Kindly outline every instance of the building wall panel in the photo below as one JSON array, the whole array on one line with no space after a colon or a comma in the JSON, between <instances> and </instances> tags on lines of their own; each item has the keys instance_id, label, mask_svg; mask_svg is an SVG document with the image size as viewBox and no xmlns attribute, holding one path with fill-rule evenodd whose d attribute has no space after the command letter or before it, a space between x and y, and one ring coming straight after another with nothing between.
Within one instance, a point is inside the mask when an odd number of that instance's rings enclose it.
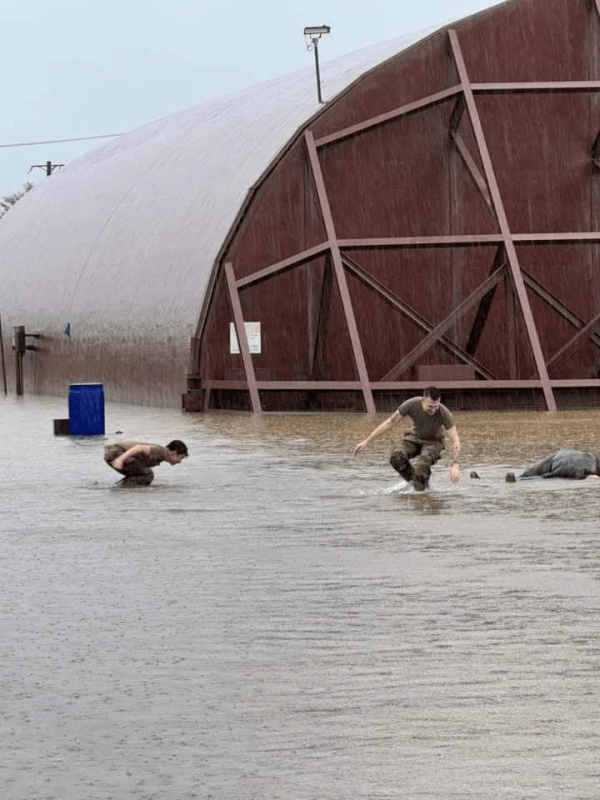
<instances>
[{"instance_id":1,"label":"building wall panel","mask_svg":"<svg viewBox=\"0 0 600 800\"><path fill-rule=\"evenodd\" d=\"M588 61L587 41L589 28L598 24L592 0L545 0L541 2L517 1L496 7L470 18L455 26L459 33L467 69L472 82L574 81L587 79Z\"/></svg>"},{"instance_id":2,"label":"building wall panel","mask_svg":"<svg viewBox=\"0 0 600 800\"><path fill-rule=\"evenodd\" d=\"M552 93L500 94L477 96L477 104L497 180L511 230L516 233L567 231L586 231L590 229L591 147L594 136L590 128L589 93Z\"/></svg>"}]
</instances>

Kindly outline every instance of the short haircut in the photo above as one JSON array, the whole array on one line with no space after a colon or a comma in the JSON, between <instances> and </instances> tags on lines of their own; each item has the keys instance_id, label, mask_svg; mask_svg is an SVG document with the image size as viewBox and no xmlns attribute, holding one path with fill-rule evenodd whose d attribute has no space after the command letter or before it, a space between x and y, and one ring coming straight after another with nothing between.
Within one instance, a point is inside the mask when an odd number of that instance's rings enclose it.
<instances>
[{"instance_id":1,"label":"short haircut","mask_svg":"<svg viewBox=\"0 0 600 800\"><path fill-rule=\"evenodd\" d=\"M166 445L167 449L176 452L184 457L188 457L188 449L186 445L180 440L173 440L168 444Z\"/></svg>"},{"instance_id":2,"label":"short haircut","mask_svg":"<svg viewBox=\"0 0 600 800\"><path fill-rule=\"evenodd\" d=\"M428 397L435 402L439 401L441 396L440 392L438 388L434 386L429 386L424 390L423 395L424 397Z\"/></svg>"}]
</instances>

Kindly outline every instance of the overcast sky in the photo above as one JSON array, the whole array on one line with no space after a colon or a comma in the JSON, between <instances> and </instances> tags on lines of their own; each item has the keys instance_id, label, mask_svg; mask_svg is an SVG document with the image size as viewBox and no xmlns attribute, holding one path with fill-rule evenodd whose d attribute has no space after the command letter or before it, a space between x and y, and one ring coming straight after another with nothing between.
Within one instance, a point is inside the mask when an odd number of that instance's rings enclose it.
<instances>
[{"instance_id":1,"label":"overcast sky","mask_svg":"<svg viewBox=\"0 0 600 800\"><path fill-rule=\"evenodd\" d=\"M309 25L330 25L331 33L321 41L319 52L323 70L327 59L478 11L495 3L491 0L375 0L358 4L346 0L94 0L8 0L3 4L0 45L3 61L0 126L0 145L94 136L125 132L171 113L314 64L314 55L306 50L302 29ZM76 143L0 148L0 197L17 192L27 180L45 180L45 172L31 165L66 163L103 142L90 140Z\"/></svg>"}]
</instances>

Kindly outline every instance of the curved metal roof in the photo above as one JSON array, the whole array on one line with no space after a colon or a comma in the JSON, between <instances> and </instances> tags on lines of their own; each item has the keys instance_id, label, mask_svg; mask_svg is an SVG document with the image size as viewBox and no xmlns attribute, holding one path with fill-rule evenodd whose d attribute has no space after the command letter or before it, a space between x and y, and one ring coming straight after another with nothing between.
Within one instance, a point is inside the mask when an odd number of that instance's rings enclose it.
<instances>
[{"instance_id":1,"label":"curved metal roof","mask_svg":"<svg viewBox=\"0 0 600 800\"><path fill-rule=\"evenodd\" d=\"M314 67L309 67L282 77L154 121L87 153L28 193L0 222L0 310L12 324L25 324L51 336L61 334L68 321L76 334L90 336L99 342L116 330L137 339L188 343L198 317L215 258L249 190L301 126L324 107L317 102ZM390 40L321 64L323 98L330 100L366 72L434 32L437 28Z\"/></svg>"}]
</instances>

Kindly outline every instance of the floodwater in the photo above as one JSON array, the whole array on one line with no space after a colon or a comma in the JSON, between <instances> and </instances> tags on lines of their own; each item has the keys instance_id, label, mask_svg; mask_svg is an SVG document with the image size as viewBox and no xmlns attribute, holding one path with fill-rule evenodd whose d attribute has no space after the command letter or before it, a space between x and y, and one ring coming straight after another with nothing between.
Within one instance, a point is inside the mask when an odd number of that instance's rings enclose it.
<instances>
[{"instance_id":1,"label":"floodwater","mask_svg":"<svg viewBox=\"0 0 600 800\"><path fill-rule=\"evenodd\" d=\"M428 493L405 492L387 461L394 436L381 437L355 460L352 447L384 418L359 415L205 416L107 403L107 439L54 437L52 419L67 417L66 399L0 397L2 443L0 600L1 797L9 800L282 800L435 799L596 800L600 795L600 528L600 481L539 480L505 484L505 471L519 471L561 445L600 450L600 412L456 414L462 445L462 481L456 487L447 480L448 461L437 464ZM180 466L160 465L152 487L115 489L117 477L102 461L102 447L118 430L126 438L160 442L179 437L188 443L191 457Z\"/></svg>"}]
</instances>

